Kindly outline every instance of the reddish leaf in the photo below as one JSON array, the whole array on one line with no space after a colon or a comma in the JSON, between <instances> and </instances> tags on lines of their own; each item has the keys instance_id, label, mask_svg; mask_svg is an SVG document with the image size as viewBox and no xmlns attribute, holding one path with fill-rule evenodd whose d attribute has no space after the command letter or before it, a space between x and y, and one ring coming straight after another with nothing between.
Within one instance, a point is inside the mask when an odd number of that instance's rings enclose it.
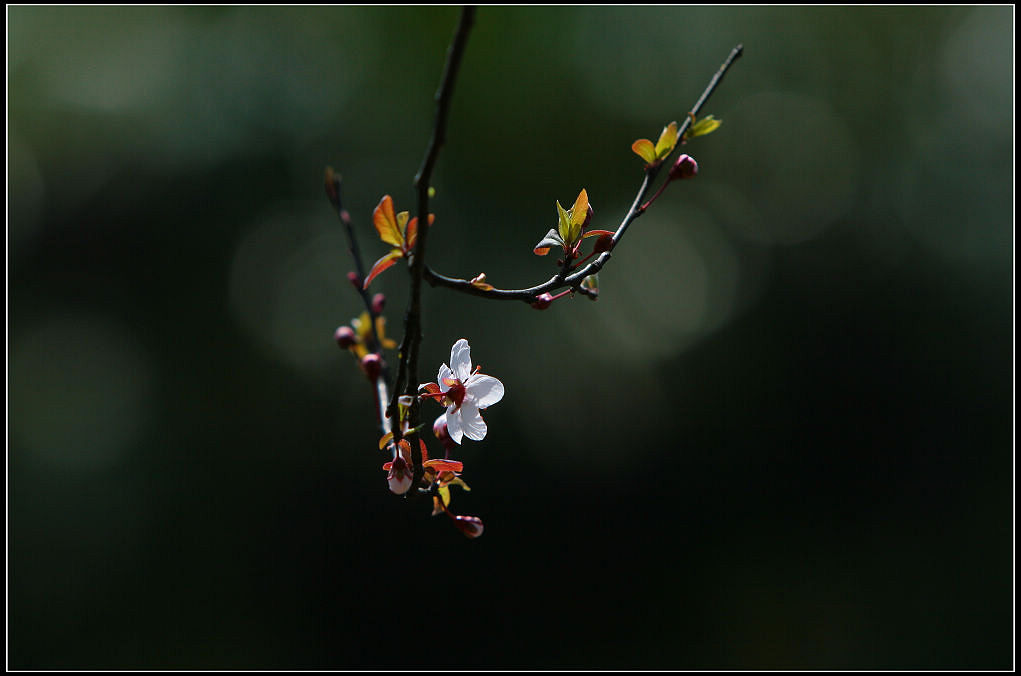
<instances>
[{"instance_id":1,"label":"reddish leaf","mask_svg":"<svg viewBox=\"0 0 1021 676\"><path fill-rule=\"evenodd\" d=\"M463 468L463 462L435 459L423 463L423 466L427 468L432 468L439 472L444 471L461 472Z\"/></svg>"},{"instance_id":2,"label":"reddish leaf","mask_svg":"<svg viewBox=\"0 0 1021 676\"><path fill-rule=\"evenodd\" d=\"M398 226L394 210L393 200L390 195L385 195L377 206L373 212L373 223L377 230L382 241L397 247L402 246L404 239Z\"/></svg>"},{"instance_id":3,"label":"reddish leaf","mask_svg":"<svg viewBox=\"0 0 1021 676\"><path fill-rule=\"evenodd\" d=\"M407 226L406 235L406 239L407 243L405 249L409 254L413 249L417 240L418 218L417 216L411 219ZM435 214L429 214L429 225L431 226L435 220Z\"/></svg>"},{"instance_id":4,"label":"reddish leaf","mask_svg":"<svg viewBox=\"0 0 1021 676\"><path fill-rule=\"evenodd\" d=\"M379 274L396 263L397 259L403 257L403 253L400 249L395 249L385 255L376 262L365 280L363 285L363 289L367 289L372 280Z\"/></svg>"}]
</instances>

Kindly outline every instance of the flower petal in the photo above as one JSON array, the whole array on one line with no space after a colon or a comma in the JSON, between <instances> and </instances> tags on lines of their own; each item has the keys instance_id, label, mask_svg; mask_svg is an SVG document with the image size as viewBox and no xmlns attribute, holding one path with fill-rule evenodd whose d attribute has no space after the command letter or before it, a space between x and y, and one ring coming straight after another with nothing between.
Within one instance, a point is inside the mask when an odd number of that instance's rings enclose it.
<instances>
[{"instance_id":1,"label":"flower petal","mask_svg":"<svg viewBox=\"0 0 1021 676\"><path fill-rule=\"evenodd\" d=\"M504 397L505 389L501 381L494 377L483 374L476 374L469 379L465 386L467 398L475 402L479 409L484 409L500 401Z\"/></svg>"},{"instance_id":2,"label":"flower petal","mask_svg":"<svg viewBox=\"0 0 1021 676\"><path fill-rule=\"evenodd\" d=\"M455 443L460 444L464 433L462 423L462 417L460 411L457 412L444 414L447 427L447 432L449 436Z\"/></svg>"},{"instance_id":3,"label":"flower petal","mask_svg":"<svg viewBox=\"0 0 1021 676\"><path fill-rule=\"evenodd\" d=\"M453 378L454 376L453 371L444 362L439 369L437 376L437 383L439 387L439 391L444 393L449 390L450 386L445 381Z\"/></svg>"},{"instance_id":4,"label":"flower petal","mask_svg":"<svg viewBox=\"0 0 1021 676\"><path fill-rule=\"evenodd\" d=\"M468 379L471 374L470 348L467 340L462 338L457 341L452 347L450 359L450 366L456 376L462 383Z\"/></svg>"},{"instance_id":5,"label":"flower petal","mask_svg":"<svg viewBox=\"0 0 1021 676\"><path fill-rule=\"evenodd\" d=\"M487 426L480 413L478 408L475 403L466 399L462 404L459 411L460 423L463 427L463 433L465 437L475 441L480 441L484 439L487 433ZM449 430L449 419L448 421L448 432Z\"/></svg>"}]
</instances>

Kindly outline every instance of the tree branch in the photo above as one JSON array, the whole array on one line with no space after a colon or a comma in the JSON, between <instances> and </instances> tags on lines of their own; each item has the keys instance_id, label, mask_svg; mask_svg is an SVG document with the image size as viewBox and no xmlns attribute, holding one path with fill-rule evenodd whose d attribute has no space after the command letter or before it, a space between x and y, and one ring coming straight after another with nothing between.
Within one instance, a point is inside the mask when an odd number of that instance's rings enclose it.
<instances>
[{"instance_id":1,"label":"tree branch","mask_svg":"<svg viewBox=\"0 0 1021 676\"><path fill-rule=\"evenodd\" d=\"M327 195L345 229L351 254L358 278L357 283L353 284L363 301L369 318L373 343L368 348L370 352L381 353L383 344L377 333L376 326L377 314L374 310L368 291L361 286L365 276L364 268L349 212L343 207L341 195L342 178L331 167L327 167L325 174L325 187ZM374 381L374 396L376 400L376 410L382 432L385 436L392 431L391 421L387 415L388 387L389 370L384 367Z\"/></svg>"},{"instance_id":2,"label":"tree branch","mask_svg":"<svg viewBox=\"0 0 1021 676\"><path fill-rule=\"evenodd\" d=\"M410 282L409 303L405 321L405 331L400 347L400 360L389 409L391 415L398 410L397 400L401 393L415 396L418 386L418 361L421 338L421 282L423 277L426 247L430 228L428 222L429 182L440 150L446 138L446 128L453 88L458 74L469 34L474 22L476 8L472 6L462 7L459 23L447 54L447 59L439 87L435 96L436 104L436 115L432 134L421 166L413 182L417 190L419 224L414 251L409 264ZM418 422L418 401L416 396L410 413L412 427ZM416 481L421 472L421 459L414 453ZM395 441L400 439L401 433L399 424L394 429Z\"/></svg>"},{"instance_id":3,"label":"tree branch","mask_svg":"<svg viewBox=\"0 0 1021 676\"><path fill-rule=\"evenodd\" d=\"M587 276L599 272L612 256L609 250L600 254L595 260L576 270L571 270L566 263L559 273L546 282L524 289L507 290L494 288L489 289L477 287L468 280L451 277L438 273L425 265L422 275L430 285L445 287L459 292L492 300L515 300L533 304L540 295L568 287L581 291L580 283ZM644 213L645 197L663 166L668 166L669 155L661 162L646 168L643 181L629 210L612 237L612 246L616 246L632 222ZM715 74L680 126L678 132L682 139L697 114L708 100L732 65L743 54L743 44L734 48Z\"/></svg>"}]
</instances>

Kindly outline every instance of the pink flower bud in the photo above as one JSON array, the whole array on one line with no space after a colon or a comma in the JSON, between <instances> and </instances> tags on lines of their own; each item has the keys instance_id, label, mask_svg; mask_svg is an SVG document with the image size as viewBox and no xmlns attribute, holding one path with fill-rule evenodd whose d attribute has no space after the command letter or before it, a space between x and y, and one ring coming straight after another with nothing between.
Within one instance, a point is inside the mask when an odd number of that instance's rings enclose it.
<instances>
[{"instance_id":1,"label":"pink flower bud","mask_svg":"<svg viewBox=\"0 0 1021 676\"><path fill-rule=\"evenodd\" d=\"M361 361L361 366L363 371L370 380L376 380L380 375L382 368L382 359L377 353L369 353L364 356Z\"/></svg>"},{"instance_id":2,"label":"pink flower bud","mask_svg":"<svg viewBox=\"0 0 1021 676\"><path fill-rule=\"evenodd\" d=\"M349 271L346 276L349 282L361 293L363 284L361 279L359 275L353 271Z\"/></svg>"},{"instance_id":3,"label":"pink flower bud","mask_svg":"<svg viewBox=\"0 0 1021 676\"><path fill-rule=\"evenodd\" d=\"M411 487L413 478L413 474L409 465L402 455L398 453L390 465L387 479L389 490L395 494L400 495L406 494Z\"/></svg>"},{"instance_id":4,"label":"pink flower bud","mask_svg":"<svg viewBox=\"0 0 1021 676\"><path fill-rule=\"evenodd\" d=\"M669 174L669 180L684 179L694 177L698 172L698 166L696 161L687 154L681 154L677 159L671 168Z\"/></svg>"},{"instance_id":5,"label":"pink flower bud","mask_svg":"<svg viewBox=\"0 0 1021 676\"><path fill-rule=\"evenodd\" d=\"M551 305L553 298L551 294L547 292L538 296L536 300L530 305L537 310L545 310Z\"/></svg>"},{"instance_id":6,"label":"pink flower bud","mask_svg":"<svg viewBox=\"0 0 1021 676\"><path fill-rule=\"evenodd\" d=\"M459 516L454 517L454 525L466 536L473 539L478 537L483 533L484 527L483 522L478 517L470 516Z\"/></svg>"},{"instance_id":7,"label":"pink flower bud","mask_svg":"<svg viewBox=\"0 0 1021 676\"><path fill-rule=\"evenodd\" d=\"M447 428L445 414L438 417L434 423L433 428L434 435L441 443L448 452L456 449L458 445L449 435Z\"/></svg>"},{"instance_id":8,"label":"pink flower bud","mask_svg":"<svg viewBox=\"0 0 1021 676\"><path fill-rule=\"evenodd\" d=\"M385 296L381 293L376 293L371 300L371 309L374 315L378 315L382 314L386 300Z\"/></svg>"},{"instance_id":9,"label":"pink flower bud","mask_svg":"<svg viewBox=\"0 0 1021 676\"><path fill-rule=\"evenodd\" d=\"M347 326L342 326L337 328L334 334L334 339L341 349L348 349L358 342L357 336L351 327Z\"/></svg>"},{"instance_id":10,"label":"pink flower bud","mask_svg":"<svg viewBox=\"0 0 1021 676\"><path fill-rule=\"evenodd\" d=\"M600 235L597 239L593 249L594 253L601 253L609 251L613 248L613 239L611 235Z\"/></svg>"}]
</instances>

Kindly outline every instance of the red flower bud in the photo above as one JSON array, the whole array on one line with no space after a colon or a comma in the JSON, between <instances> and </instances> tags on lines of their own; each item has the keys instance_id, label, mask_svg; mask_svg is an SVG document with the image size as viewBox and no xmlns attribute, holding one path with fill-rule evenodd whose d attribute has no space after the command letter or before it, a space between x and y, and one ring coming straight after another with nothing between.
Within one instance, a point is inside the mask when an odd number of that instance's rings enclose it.
<instances>
[{"instance_id":1,"label":"red flower bud","mask_svg":"<svg viewBox=\"0 0 1021 676\"><path fill-rule=\"evenodd\" d=\"M696 161L687 154L681 154L677 159L671 168L669 174L669 180L674 180L694 177L698 172L698 166Z\"/></svg>"},{"instance_id":2,"label":"red flower bud","mask_svg":"<svg viewBox=\"0 0 1021 676\"><path fill-rule=\"evenodd\" d=\"M326 167L325 172L324 181L326 193L329 200L335 209L340 207L340 186L341 182L340 177L336 175L332 167Z\"/></svg>"},{"instance_id":3,"label":"red flower bud","mask_svg":"<svg viewBox=\"0 0 1021 676\"><path fill-rule=\"evenodd\" d=\"M361 361L361 366L363 371L370 380L376 380L380 375L382 368L382 359L377 353L369 353L364 356Z\"/></svg>"},{"instance_id":4,"label":"red flower bud","mask_svg":"<svg viewBox=\"0 0 1021 676\"><path fill-rule=\"evenodd\" d=\"M362 291L363 283L361 279L357 273L353 271L349 271L346 276L349 282L354 286L356 290L360 292Z\"/></svg>"},{"instance_id":5,"label":"red flower bud","mask_svg":"<svg viewBox=\"0 0 1021 676\"><path fill-rule=\"evenodd\" d=\"M609 251L613 248L613 239L611 235L602 235L597 238L593 248L594 253L601 253Z\"/></svg>"},{"instance_id":6,"label":"red flower bud","mask_svg":"<svg viewBox=\"0 0 1021 676\"><path fill-rule=\"evenodd\" d=\"M442 444L448 452L457 448L457 443L453 441L448 432L445 420L445 415L441 415L434 423L433 428L434 435Z\"/></svg>"},{"instance_id":7,"label":"red flower bud","mask_svg":"<svg viewBox=\"0 0 1021 676\"><path fill-rule=\"evenodd\" d=\"M380 293L376 293L373 297L371 301L371 309L374 315L378 315L382 314L384 308L386 300L384 294Z\"/></svg>"},{"instance_id":8,"label":"red flower bud","mask_svg":"<svg viewBox=\"0 0 1021 676\"><path fill-rule=\"evenodd\" d=\"M342 326L337 328L334 334L334 339L341 349L348 349L359 341L358 340L357 336L351 327L347 326Z\"/></svg>"},{"instance_id":9,"label":"red flower bud","mask_svg":"<svg viewBox=\"0 0 1021 676\"><path fill-rule=\"evenodd\" d=\"M387 478L389 490L395 494L402 495L408 492L411 488L413 477L413 473L411 468L401 453L398 453L394 459L389 465Z\"/></svg>"},{"instance_id":10,"label":"red flower bud","mask_svg":"<svg viewBox=\"0 0 1021 676\"><path fill-rule=\"evenodd\" d=\"M478 517L470 516L459 516L454 517L454 525L466 536L473 539L478 537L483 533L484 527L483 522Z\"/></svg>"},{"instance_id":11,"label":"red flower bud","mask_svg":"<svg viewBox=\"0 0 1021 676\"><path fill-rule=\"evenodd\" d=\"M547 292L538 296L536 300L530 305L537 310L545 310L551 305L553 298L551 294Z\"/></svg>"}]
</instances>

